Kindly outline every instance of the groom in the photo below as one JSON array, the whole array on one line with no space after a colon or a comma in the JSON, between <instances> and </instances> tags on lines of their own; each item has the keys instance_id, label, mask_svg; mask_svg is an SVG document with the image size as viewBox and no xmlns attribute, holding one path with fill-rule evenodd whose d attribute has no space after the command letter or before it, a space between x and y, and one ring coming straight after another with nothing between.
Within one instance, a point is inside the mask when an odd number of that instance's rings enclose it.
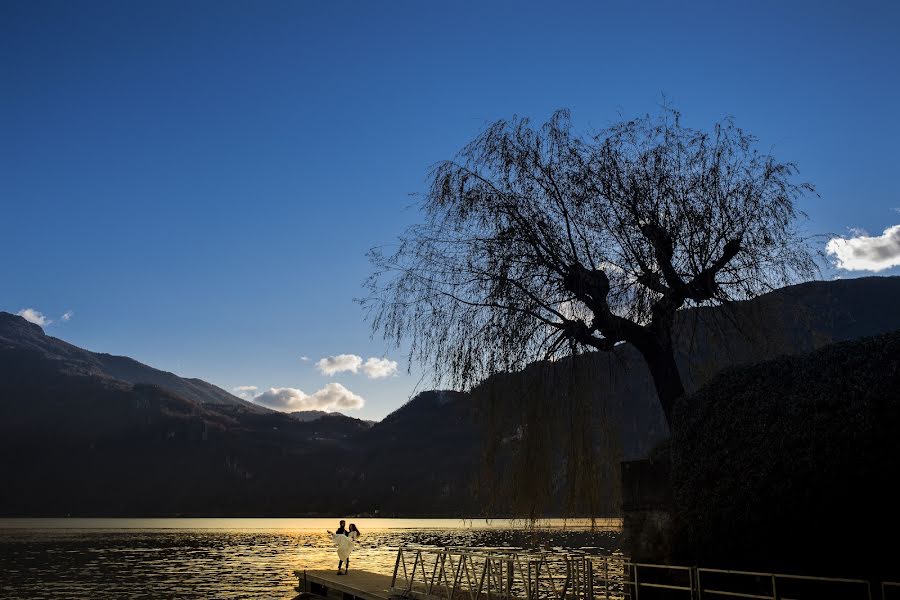
<instances>
[{"instance_id":1,"label":"groom","mask_svg":"<svg viewBox=\"0 0 900 600\"><path fill-rule=\"evenodd\" d=\"M345 560L342 556L343 549L342 548L343 544L339 542L337 536L342 535L348 538L348 533L345 528L346 520L339 520L339 526L334 535L334 542L338 547L339 563L337 573L337 575L342 575L346 574L346 569L343 573L341 570L346 559L347 567L349 567L349 554Z\"/></svg>"}]
</instances>

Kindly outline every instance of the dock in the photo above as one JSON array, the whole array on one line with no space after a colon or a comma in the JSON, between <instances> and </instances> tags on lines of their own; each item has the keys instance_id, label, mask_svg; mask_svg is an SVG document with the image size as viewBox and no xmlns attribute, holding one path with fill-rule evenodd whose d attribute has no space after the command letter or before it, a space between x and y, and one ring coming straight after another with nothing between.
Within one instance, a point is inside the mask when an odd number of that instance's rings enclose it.
<instances>
[{"instance_id":1,"label":"dock","mask_svg":"<svg viewBox=\"0 0 900 600\"><path fill-rule=\"evenodd\" d=\"M531 551L507 548L421 547L400 546L392 576L353 570L341 575L331 570L297 570L299 597L308 600L628 600L690 600L728 596L735 599L760 600L841 598L845 600L900 600L900 582L882 581L716 569L691 566L633 563L623 556L595 555L577 551Z\"/></svg>"},{"instance_id":2,"label":"dock","mask_svg":"<svg viewBox=\"0 0 900 600\"><path fill-rule=\"evenodd\" d=\"M295 590L302 594L315 596L329 600L387 600L393 595L391 591L392 578L391 576L362 571L349 570L345 575L337 575L336 571L330 570L298 570L293 572L298 578L298 586Z\"/></svg>"}]
</instances>

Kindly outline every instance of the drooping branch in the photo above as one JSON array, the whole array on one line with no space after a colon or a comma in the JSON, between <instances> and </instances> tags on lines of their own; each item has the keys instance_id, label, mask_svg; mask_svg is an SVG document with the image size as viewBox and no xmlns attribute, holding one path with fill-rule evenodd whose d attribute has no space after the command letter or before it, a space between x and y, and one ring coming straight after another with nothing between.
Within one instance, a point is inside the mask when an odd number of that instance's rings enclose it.
<instances>
[{"instance_id":1,"label":"drooping branch","mask_svg":"<svg viewBox=\"0 0 900 600\"><path fill-rule=\"evenodd\" d=\"M816 274L815 262L794 224L798 216L795 201L813 189L808 184L792 182L797 168L753 149L755 140L726 119L709 133L683 127L676 111L665 110L658 115L618 123L589 139L573 135L567 111L561 111L540 128L532 128L527 118L493 123L453 160L441 162L431 172L431 185L421 204L426 221L408 231L394 253L372 252L375 273L368 280L369 296L363 300L374 329L396 343L409 342L409 360L424 363L436 378L467 388L495 371L520 369L533 360L559 358L572 352L608 350L622 342L632 343L646 358L666 413L683 389L674 362L672 333L677 311L686 306L717 303L746 298Z\"/></svg>"}]
</instances>

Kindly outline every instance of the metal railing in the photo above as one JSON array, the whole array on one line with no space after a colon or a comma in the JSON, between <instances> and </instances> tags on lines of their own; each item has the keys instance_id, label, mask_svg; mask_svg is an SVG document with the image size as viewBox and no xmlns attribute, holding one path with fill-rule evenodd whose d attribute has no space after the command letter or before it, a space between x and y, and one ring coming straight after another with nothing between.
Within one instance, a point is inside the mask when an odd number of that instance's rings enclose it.
<instances>
[{"instance_id":1,"label":"metal railing","mask_svg":"<svg viewBox=\"0 0 900 600\"><path fill-rule=\"evenodd\" d=\"M900 583L890 582L881 582L881 596L882 600L900 600Z\"/></svg>"},{"instance_id":2,"label":"metal railing","mask_svg":"<svg viewBox=\"0 0 900 600\"><path fill-rule=\"evenodd\" d=\"M880 582L874 591L872 583L866 580L822 577L639 563L635 563L622 556L603 556L574 551L532 551L515 548L424 547L402 546L398 550L391 586L392 593L417 600L577 600L723 600L734 599L757 600L875 600L873 593L878 593L878 600L900 600L900 583Z\"/></svg>"},{"instance_id":3,"label":"metal railing","mask_svg":"<svg viewBox=\"0 0 900 600\"><path fill-rule=\"evenodd\" d=\"M742 571L696 568L697 580L698 598L736 598L780 600L784 599L809 600L824 600L832 598L851 600L873 600L870 581L856 579L834 578Z\"/></svg>"}]
</instances>

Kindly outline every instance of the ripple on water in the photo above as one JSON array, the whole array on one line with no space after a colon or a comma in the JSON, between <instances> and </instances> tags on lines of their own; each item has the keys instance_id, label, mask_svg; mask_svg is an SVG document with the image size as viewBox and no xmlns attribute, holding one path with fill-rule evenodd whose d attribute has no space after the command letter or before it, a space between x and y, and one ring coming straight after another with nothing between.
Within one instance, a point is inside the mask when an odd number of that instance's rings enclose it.
<instances>
[{"instance_id":1,"label":"ripple on water","mask_svg":"<svg viewBox=\"0 0 900 600\"><path fill-rule=\"evenodd\" d=\"M74 529L61 527L17 528L5 521L0 529L0 588L3 598L209 598L294 598L295 569L336 568L336 554L322 527L306 526L294 518L283 527L248 528L242 519L242 527L163 529L106 528ZM528 529L520 527L429 526L427 521L397 521L397 526L384 519L368 530L363 519L357 521L364 535L352 557L352 567L390 575L393 571L397 548L402 544L580 548L590 548L599 553L615 553L619 547L620 528L616 525L600 531L590 531L582 527Z\"/></svg>"}]
</instances>

